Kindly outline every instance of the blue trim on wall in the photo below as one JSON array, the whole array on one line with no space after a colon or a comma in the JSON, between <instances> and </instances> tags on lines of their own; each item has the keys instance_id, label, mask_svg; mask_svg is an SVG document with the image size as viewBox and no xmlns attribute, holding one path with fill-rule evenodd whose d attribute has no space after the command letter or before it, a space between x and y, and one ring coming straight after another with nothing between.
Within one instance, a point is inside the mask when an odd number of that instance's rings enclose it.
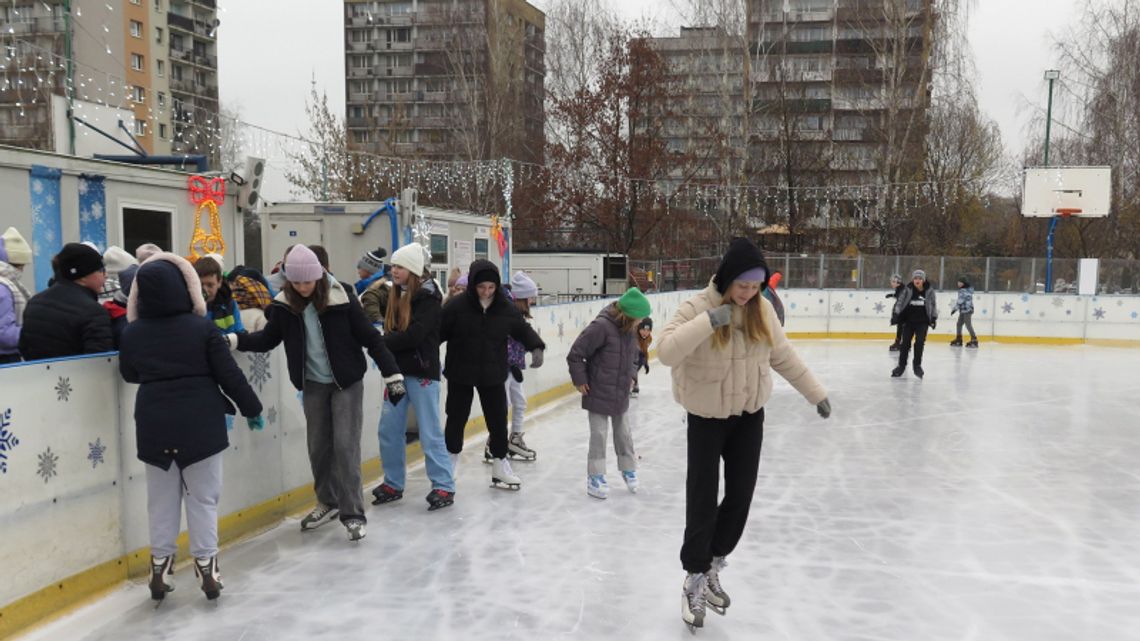
<instances>
[{"instance_id":1,"label":"blue trim on wall","mask_svg":"<svg viewBox=\"0 0 1140 641\"><path fill-rule=\"evenodd\" d=\"M30 361L25 361L13 363L0 364L0 370L22 367L45 365L49 365L55 363L67 362L100 358L112 358L118 356L119 352L115 351L55 358Z\"/></svg>"},{"instance_id":2,"label":"blue trim on wall","mask_svg":"<svg viewBox=\"0 0 1140 641\"><path fill-rule=\"evenodd\" d=\"M80 241L89 241L95 244L101 253L107 249L107 229L105 203L105 191L104 176L97 175L81 174L78 189Z\"/></svg>"},{"instance_id":3,"label":"blue trim on wall","mask_svg":"<svg viewBox=\"0 0 1140 641\"><path fill-rule=\"evenodd\" d=\"M29 190L32 214L32 244L36 291L42 291L48 287L48 281L54 276L50 260L62 247L62 228L60 194L60 178L63 173L60 169L37 165L32 165L29 170Z\"/></svg>"}]
</instances>

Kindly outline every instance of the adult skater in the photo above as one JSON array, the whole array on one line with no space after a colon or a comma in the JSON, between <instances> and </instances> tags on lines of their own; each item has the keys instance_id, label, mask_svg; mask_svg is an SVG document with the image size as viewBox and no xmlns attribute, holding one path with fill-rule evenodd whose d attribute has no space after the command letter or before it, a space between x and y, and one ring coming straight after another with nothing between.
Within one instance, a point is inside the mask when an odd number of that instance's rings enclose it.
<instances>
[{"instance_id":1,"label":"adult skater","mask_svg":"<svg viewBox=\"0 0 1140 641\"><path fill-rule=\"evenodd\" d=\"M957 299L951 312L952 317L955 313L959 313L956 329L956 337L950 344L954 346L962 346L962 331L964 324L969 332L971 339L966 345L967 348L978 348L977 336L972 324L972 317L974 310L973 298L974 290L966 276L961 276L958 280Z\"/></svg>"},{"instance_id":2,"label":"adult skater","mask_svg":"<svg viewBox=\"0 0 1140 641\"><path fill-rule=\"evenodd\" d=\"M338 282L324 271L315 252L300 243L291 249L284 263L285 283L267 313L267 326L259 332L227 335L233 346L242 351L268 352L284 341L290 382L303 394L308 450L317 501L316 507L300 522L302 530L312 529L339 516L352 542L365 537L360 448L363 414L363 378L368 368L361 349L365 347L383 374L389 400L397 405L406 392L395 358L385 345L382 336L368 321L350 285Z\"/></svg>"},{"instance_id":3,"label":"adult skater","mask_svg":"<svg viewBox=\"0 0 1140 641\"><path fill-rule=\"evenodd\" d=\"M511 336L507 338L507 355L509 374L505 385L505 389L510 412L510 434L508 444L508 456L513 459L533 462L537 457L537 452L529 447L524 440L525 415L527 408L527 401L523 387L523 373L526 368L526 348ZM538 294L538 287L524 272L519 271L511 278L509 297L527 322L532 321L531 307ZM491 463L493 459L488 442L484 449L485 462Z\"/></svg>"},{"instance_id":4,"label":"adult skater","mask_svg":"<svg viewBox=\"0 0 1140 641\"><path fill-rule=\"evenodd\" d=\"M125 381L140 384L135 403L137 457L145 463L152 571L149 585L152 599L161 600L173 589L172 576L183 503L186 511L190 551L200 587L208 599L216 599L223 588L218 566L217 507L222 488L223 452L228 446L226 415L235 413L230 397L247 419L249 429L263 429L262 405L233 358L220 329L206 317L207 309L198 275L187 260L171 253L156 253L137 270L127 303L128 322L121 335L119 369Z\"/></svg>"},{"instance_id":5,"label":"adult skater","mask_svg":"<svg viewBox=\"0 0 1140 641\"><path fill-rule=\"evenodd\" d=\"M764 405L772 392L771 368L779 373L827 419L831 411L826 390L818 383L788 341L771 304L760 295L769 271L759 249L749 239L735 238L707 289L683 303L659 337L658 356L661 363L672 368L674 397L688 412L686 499L686 525L680 559L687 574L682 593L682 618L692 631L703 626L706 604L722 614L731 602L718 576L743 533L757 477L763 433ZM724 458L725 491L723 501L717 505L721 462Z\"/></svg>"},{"instance_id":6,"label":"adult skater","mask_svg":"<svg viewBox=\"0 0 1140 641\"><path fill-rule=\"evenodd\" d=\"M900 326L902 335L900 344L898 365L891 373L891 377L900 377L905 371L913 338L914 346L913 372L921 379L924 375L922 361L926 336L929 329L935 329L938 311L936 303L935 292L926 279L926 273L919 268L913 272L911 282L902 289L897 298L893 310L891 324Z\"/></svg>"},{"instance_id":7,"label":"adult skater","mask_svg":"<svg viewBox=\"0 0 1140 641\"><path fill-rule=\"evenodd\" d=\"M886 295L884 298L897 300L904 287L900 274L895 274L890 277L890 282L893 292ZM899 350L902 338L902 326L897 324L895 340L888 350L894 352Z\"/></svg>"},{"instance_id":8,"label":"adult skater","mask_svg":"<svg viewBox=\"0 0 1140 641\"><path fill-rule=\"evenodd\" d=\"M481 259L471 263L466 291L450 299L444 306L440 340L448 342L444 373L448 380L449 387L445 410L447 414L445 436L454 467L463 448L463 437L474 393L478 392L489 434L492 459L492 486L519 489L522 480L514 474L507 457L508 451L506 381L508 375L507 354L507 337L515 337L531 355L531 368L542 366L545 344L503 292L498 268L491 262Z\"/></svg>"},{"instance_id":9,"label":"adult skater","mask_svg":"<svg viewBox=\"0 0 1140 641\"><path fill-rule=\"evenodd\" d=\"M372 490L375 505L402 499L406 477L406 443L407 411L410 406L414 407L427 473L433 487L426 499L430 511L453 505L455 492L452 466L446 447L439 415L440 381L439 337L442 295L435 281L424 275L425 253L421 245L411 244L398 249L392 256L390 277L393 284L386 310L384 342L393 353L406 380L407 397L403 400L389 398L382 411L378 432L384 481Z\"/></svg>"}]
</instances>

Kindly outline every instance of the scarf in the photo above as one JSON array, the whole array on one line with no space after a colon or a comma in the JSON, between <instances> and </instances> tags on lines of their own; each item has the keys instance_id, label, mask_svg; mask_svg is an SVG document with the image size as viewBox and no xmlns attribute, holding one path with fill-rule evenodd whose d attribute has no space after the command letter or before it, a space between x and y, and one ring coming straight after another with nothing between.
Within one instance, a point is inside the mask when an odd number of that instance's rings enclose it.
<instances>
[{"instance_id":1,"label":"scarf","mask_svg":"<svg viewBox=\"0 0 1140 641\"><path fill-rule=\"evenodd\" d=\"M20 280L21 273L6 262L0 261L0 286L6 286L12 293L16 319L17 324L22 326L22 321L24 310L31 295L28 291L22 284Z\"/></svg>"}]
</instances>

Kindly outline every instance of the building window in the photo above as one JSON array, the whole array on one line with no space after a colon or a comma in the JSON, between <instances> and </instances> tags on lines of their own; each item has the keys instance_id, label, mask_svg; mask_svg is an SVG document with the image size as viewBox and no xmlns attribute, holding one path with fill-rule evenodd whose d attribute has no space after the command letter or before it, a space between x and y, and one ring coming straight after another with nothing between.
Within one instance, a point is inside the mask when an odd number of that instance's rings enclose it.
<instances>
[{"instance_id":1,"label":"building window","mask_svg":"<svg viewBox=\"0 0 1140 641\"><path fill-rule=\"evenodd\" d=\"M397 29L392 29L387 31L387 43L409 43L411 40L411 28L399 28Z\"/></svg>"},{"instance_id":2,"label":"building window","mask_svg":"<svg viewBox=\"0 0 1140 641\"><path fill-rule=\"evenodd\" d=\"M143 71L145 67L144 64L144 58L141 54L133 53L131 55L131 68L136 71Z\"/></svg>"},{"instance_id":3,"label":"building window","mask_svg":"<svg viewBox=\"0 0 1140 641\"><path fill-rule=\"evenodd\" d=\"M356 119L364 119L364 108L361 106L351 106L350 109L350 117Z\"/></svg>"},{"instance_id":4,"label":"building window","mask_svg":"<svg viewBox=\"0 0 1140 641\"><path fill-rule=\"evenodd\" d=\"M132 95L134 102L139 103L144 103L145 101L146 93L144 88L140 86L132 86Z\"/></svg>"},{"instance_id":5,"label":"building window","mask_svg":"<svg viewBox=\"0 0 1140 641\"><path fill-rule=\"evenodd\" d=\"M446 265L448 262L448 239L447 235L439 234L431 234L430 239L431 260L432 264L439 264Z\"/></svg>"},{"instance_id":6,"label":"building window","mask_svg":"<svg viewBox=\"0 0 1140 641\"><path fill-rule=\"evenodd\" d=\"M164 139L164 140L168 138L168 131L166 123L159 123L159 138Z\"/></svg>"},{"instance_id":7,"label":"building window","mask_svg":"<svg viewBox=\"0 0 1140 641\"><path fill-rule=\"evenodd\" d=\"M488 238L474 238L474 255L475 259L488 259Z\"/></svg>"},{"instance_id":8,"label":"building window","mask_svg":"<svg viewBox=\"0 0 1140 641\"><path fill-rule=\"evenodd\" d=\"M156 12L161 12L162 10L162 0L154 0L154 8Z\"/></svg>"},{"instance_id":9,"label":"building window","mask_svg":"<svg viewBox=\"0 0 1140 641\"><path fill-rule=\"evenodd\" d=\"M142 38L143 32L143 24L139 21L134 20L130 20L129 27L131 37Z\"/></svg>"},{"instance_id":10,"label":"building window","mask_svg":"<svg viewBox=\"0 0 1140 641\"><path fill-rule=\"evenodd\" d=\"M369 143L369 132L365 130L352 130L353 138L354 143Z\"/></svg>"},{"instance_id":11,"label":"building window","mask_svg":"<svg viewBox=\"0 0 1140 641\"><path fill-rule=\"evenodd\" d=\"M134 122L134 131L135 135L146 135L146 119L138 119L136 118Z\"/></svg>"},{"instance_id":12,"label":"building window","mask_svg":"<svg viewBox=\"0 0 1140 641\"><path fill-rule=\"evenodd\" d=\"M172 65L172 79L179 81L183 80L183 72L184 68L180 65Z\"/></svg>"},{"instance_id":13,"label":"building window","mask_svg":"<svg viewBox=\"0 0 1140 641\"><path fill-rule=\"evenodd\" d=\"M157 72L157 76L161 77L165 76L165 61L161 60L156 60Z\"/></svg>"},{"instance_id":14,"label":"building window","mask_svg":"<svg viewBox=\"0 0 1140 641\"><path fill-rule=\"evenodd\" d=\"M135 5L139 5L141 4L141 0L130 0L132 5L133 4Z\"/></svg>"},{"instance_id":15,"label":"building window","mask_svg":"<svg viewBox=\"0 0 1140 641\"><path fill-rule=\"evenodd\" d=\"M123 247L137 247L145 243L154 243L166 251L170 251L173 246L172 229L172 212L129 207L124 207L122 211Z\"/></svg>"},{"instance_id":16,"label":"building window","mask_svg":"<svg viewBox=\"0 0 1140 641\"><path fill-rule=\"evenodd\" d=\"M166 96L164 92L158 92L157 97L157 103L159 108L161 109L165 108L166 104Z\"/></svg>"},{"instance_id":17,"label":"building window","mask_svg":"<svg viewBox=\"0 0 1140 641\"><path fill-rule=\"evenodd\" d=\"M156 43L160 44L163 43L163 29L157 26L155 30L156 34Z\"/></svg>"}]
</instances>

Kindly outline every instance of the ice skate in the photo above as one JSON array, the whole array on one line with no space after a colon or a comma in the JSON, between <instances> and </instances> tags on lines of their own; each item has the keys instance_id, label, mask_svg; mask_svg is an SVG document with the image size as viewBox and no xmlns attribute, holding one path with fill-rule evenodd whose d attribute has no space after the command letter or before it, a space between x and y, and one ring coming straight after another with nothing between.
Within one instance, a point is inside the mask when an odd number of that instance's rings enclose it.
<instances>
[{"instance_id":1,"label":"ice skate","mask_svg":"<svg viewBox=\"0 0 1140 641\"><path fill-rule=\"evenodd\" d=\"M366 530L364 521L359 519L348 519L344 524L349 540L355 542L365 538Z\"/></svg>"},{"instance_id":2,"label":"ice skate","mask_svg":"<svg viewBox=\"0 0 1140 641\"><path fill-rule=\"evenodd\" d=\"M638 398L639 394L639 388L636 384L631 390L630 397L633 398Z\"/></svg>"},{"instance_id":3,"label":"ice skate","mask_svg":"<svg viewBox=\"0 0 1140 641\"><path fill-rule=\"evenodd\" d=\"M517 490L521 489L521 479L514 474L508 459L506 457L493 459L492 464L491 488Z\"/></svg>"},{"instance_id":4,"label":"ice skate","mask_svg":"<svg viewBox=\"0 0 1140 641\"><path fill-rule=\"evenodd\" d=\"M891 352L895 352L899 351L900 347L899 343L894 343L890 345L889 350Z\"/></svg>"},{"instance_id":5,"label":"ice skate","mask_svg":"<svg viewBox=\"0 0 1140 641\"><path fill-rule=\"evenodd\" d=\"M208 600L214 600L218 598L223 587L216 556L205 558L195 558L194 563L195 574L199 579L201 588Z\"/></svg>"},{"instance_id":6,"label":"ice skate","mask_svg":"<svg viewBox=\"0 0 1140 641\"><path fill-rule=\"evenodd\" d=\"M401 499L403 495L403 491L395 488L383 482L382 484L373 489L372 493L374 497L372 504L377 505L393 502Z\"/></svg>"},{"instance_id":7,"label":"ice skate","mask_svg":"<svg viewBox=\"0 0 1140 641\"><path fill-rule=\"evenodd\" d=\"M636 471L632 470L623 470L621 473L628 490L632 493L636 493L639 487L639 483Z\"/></svg>"},{"instance_id":8,"label":"ice skate","mask_svg":"<svg viewBox=\"0 0 1140 641\"><path fill-rule=\"evenodd\" d=\"M489 449L489 440L485 445L483 455L483 462L486 464L492 464L494 458Z\"/></svg>"},{"instance_id":9,"label":"ice skate","mask_svg":"<svg viewBox=\"0 0 1140 641\"><path fill-rule=\"evenodd\" d=\"M604 475L600 474L588 475L587 482L587 492L589 496L603 500L608 498L608 494L609 488Z\"/></svg>"},{"instance_id":10,"label":"ice skate","mask_svg":"<svg viewBox=\"0 0 1140 641\"><path fill-rule=\"evenodd\" d=\"M508 446L508 455L511 459L526 461L534 461L537 457L537 452L527 446L523 438L523 432L515 432L510 435Z\"/></svg>"},{"instance_id":11,"label":"ice skate","mask_svg":"<svg viewBox=\"0 0 1140 641\"><path fill-rule=\"evenodd\" d=\"M317 528L337 518L338 512L337 508L325 505L318 502L314 509L301 520L301 528L303 531Z\"/></svg>"},{"instance_id":12,"label":"ice skate","mask_svg":"<svg viewBox=\"0 0 1140 641\"><path fill-rule=\"evenodd\" d=\"M452 505L454 502L455 493L438 489L434 489L427 495L426 500L429 504L428 511L434 511Z\"/></svg>"},{"instance_id":13,"label":"ice skate","mask_svg":"<svg viewBox=\"0 0 1140 641\"><path fill-rule=\"evenodd\" d=\"M905 366L900 365L892 370L891 375L893 377L901 377L905 370Z\"/></svg>"},{"instance_id":14,"label":"ice skate","mask_svg":"<svg viewBox=\"0 0 1140 641\"><path fill-rule=\"evenodd\" d=\"M957 338L956 338L950 342L950 346L962 346L963 342L961 338L959 337Z\"/></svg>"},{"instance_id":15,"label":"ice skate","mask_svg":"<svg viewBox=\"0 0 1140 641\"><path fill-rule=\"evenodd\" d=\"M703 627L706 604L707 576L703 573L689 573L685 580L682 593L682 618L692 634L696 635L696 629Z\"/></svg>"},{"instance_id":16,"label":"ice skate","mask_svg":"<svg viewBox=\"0 0 1140 641\"><path fill-rule=\"evenodd\" d=\"M724 557L714 557L707 576L706 602L709 608L715 612L723 616L726 612L727 608L731 605L731 599L724 590L719 580L719 572L728 565Z\"/></svg>"},{"instance_id":17,"label":"ice skate","mask_svg":"<svg viewBox=\"0 0 1140 641\"><path fill-rule=\"evenodd\" d=\"M920 363L913 363L913 370L916 376L920 379L922 379L924 375L924 371Z\"/></svg>"},{"instance_id":18,"label":"ice skate","mask_svg":"<svg viewBox=\"0 0 1140 641\"><path fill-rule=\"evenodd\" d=\"M160 601L164 599L166 593L174 591L173 575L174 555L170 555L163 557L151 557L151 575L149 586L151 593L151 598L156 601Z\"/></svg>"},{"instance_id":19,"label":"ice skate","mask_svg":"<svg viewBox=\"0 0 1140 641\"><path fill-rule=\"evenodd\" d=\"M974 349L978 348L978 342L976 339L972 339L966 344L966 348L974 348Z\"/></svg>"}]
</instances>

